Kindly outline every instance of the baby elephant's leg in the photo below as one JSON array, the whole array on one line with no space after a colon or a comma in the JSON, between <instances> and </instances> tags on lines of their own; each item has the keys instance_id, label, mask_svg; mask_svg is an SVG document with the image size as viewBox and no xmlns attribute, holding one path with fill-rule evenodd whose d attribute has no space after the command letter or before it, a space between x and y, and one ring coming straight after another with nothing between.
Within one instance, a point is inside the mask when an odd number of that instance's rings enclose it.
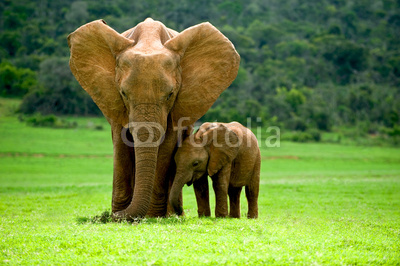
<instances>
[{"instance_id":1,"label":"baby elephant's leg","mask_svg":"<svg viewBox=\"0 0 400 266\"><path fill-rule=\"evenodd\" d=\"M224 181L226 180L220 180L217 178L213 180L213 187L215 194L216 199L215 214L216 217L226 217L228 214L228 205L227 201L228 193L228 186L227 182Z\"/></svg>"},{"instance_id":2,"label":"baby elephant's leg","mask_svg":"<svg viewBox=\"0 0 400 266\"><path fill-rule=\"evenodd\" d=\"M193 183L195 193L198 207L198 216L200 217L204 216L209 217L211 213L210 211L209 194L208 179L207 175L206 175L201 178Z\"/></svg>"},{"instance_id":3,"label":"baby elephant's leg","mask_svg":"<svg viewBox=\"0 0 400 266\"><path fill-rule=\"evenodd\" d=\"M254 169L250 183L245 187L246 196L248 203L248 212L247 217L250 218L258 218L258 199L259 193L260 173L260 161L258 161Z\"/></svg>"},{"instance_id":4,"label":"baby elephant's leg","mask_svg":"<svg viewBox=\"0 0 400 266\"><path fill-rule=\"evenodd\" d=\"M230 209L229 216L235 218L240 218L240 196L242 188L243 187L233 187L229 186L228 191L229 198L230 204Z\"/></svg>"},{"instance_id":5,"label":"baby elephant's leg","mask_svg":"<svg viewBox=\"0 0 400 266\"><path fill-rule=\"evenodd\" d=\"M258 198L259 190L259 186L258 184L255 186L250 185L245 187L246 196L248 203L248 212L247 217L250 218L258 218Z\"/></svg>"}]
</instances>

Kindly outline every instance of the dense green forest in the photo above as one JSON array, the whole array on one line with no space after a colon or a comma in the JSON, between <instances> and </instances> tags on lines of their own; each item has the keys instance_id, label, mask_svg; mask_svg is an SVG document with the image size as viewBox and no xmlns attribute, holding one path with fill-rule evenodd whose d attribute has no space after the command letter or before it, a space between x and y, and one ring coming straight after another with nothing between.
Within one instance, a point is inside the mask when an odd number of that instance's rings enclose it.
<instances>
[{"instance_id":1,"label":"dense green forest","mask_svg":"<svg viewBox=\"0 0 400 266\"><path fill-rule=\"evenodd\" d=\"M237 78L230 88L225 91L202 120L228 121L235 120L246 124L248 117L265 125L274 124L292 130L304 131L314 129L329 131L333 128L347 126L360 128L367 133L377 133L400 134L400 0L286 0L236 0L232 1L216 0L177 0L153 1L101 0L94 1L2 0L0 4L0 97L24 97L20 112L65 115L100 115L99 111L71 74L68 65L69 51L66 36L82 24L101 18L120 33L149 17L161 21L168 27L179 31L203 21L209 21L218 28L233 42L241 56L241 66Z\"/></svg>"}]
</instances>

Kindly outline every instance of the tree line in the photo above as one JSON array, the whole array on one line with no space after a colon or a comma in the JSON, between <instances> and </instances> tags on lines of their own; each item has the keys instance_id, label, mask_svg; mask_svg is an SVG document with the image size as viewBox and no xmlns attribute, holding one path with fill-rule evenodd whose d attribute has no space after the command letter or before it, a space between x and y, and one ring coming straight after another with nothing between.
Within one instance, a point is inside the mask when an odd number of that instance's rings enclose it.
<instances>
[{"instance_id":1,"label":"tree line","mask_svg":"<svg viewBox=\"0 0 400 266\"><path fill-rule=\"evenodd\" d=\"M101 18L120 33L149 17L161 21L168 27L179 31L203 21L209 21L219 29L233 42L241 57L241 66L236 80L221 96L202 120L237 121L246 124L248 117L265 125L274 124L292 130L305 131L311 128L330 131L334 126L361 126L365 132L375 133L382 128L388 130L400 128L400 12L400 0L312 0L308 1L294 0L228 0L181 0L151 1L103 0L95 1L7 0L0 2L0 97L23 97L21 112L64 115L101 115L99 111L90 98L80 87L70 72L68 65L69 50L66 39L68 34L83 24Z\"/></svg>"}]
</instances>

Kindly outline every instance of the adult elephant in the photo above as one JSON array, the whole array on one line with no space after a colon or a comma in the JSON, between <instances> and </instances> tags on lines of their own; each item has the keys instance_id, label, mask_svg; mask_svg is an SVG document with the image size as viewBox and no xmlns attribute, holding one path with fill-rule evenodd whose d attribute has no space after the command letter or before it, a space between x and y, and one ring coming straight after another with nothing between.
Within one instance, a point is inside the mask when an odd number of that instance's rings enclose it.
<instances>
[{"instance_id":1,"label":"adult elephant","mask_svg":"<svg viewBox=\"0 0 400 266\"><path fill-rule=\"evenodd\" d=\"M120 34L111 28L101 19L82 26L68 36L68 42L71 52L70 67L74 75L83 88L87 91L111 125L114 150L114 160L112 210L114 217L132 220L146 215L155 217L167 215L168 193L173 181L175 168L171 163L182 128L191 125L203 115L236 77L240 59L233 45L225 36L209 23L203 23L189 28L179 33L166 27L162 23L149 18L135 27Z\"/></svg>"}]
</instances>

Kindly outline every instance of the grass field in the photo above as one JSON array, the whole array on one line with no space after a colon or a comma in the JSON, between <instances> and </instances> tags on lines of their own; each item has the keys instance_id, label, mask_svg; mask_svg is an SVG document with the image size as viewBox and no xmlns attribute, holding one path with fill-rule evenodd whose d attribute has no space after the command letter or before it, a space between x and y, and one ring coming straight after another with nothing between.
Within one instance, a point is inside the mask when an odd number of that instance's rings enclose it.
<instances>
[{"instance_id":1,"label":"grass field","mask_svg":"<svg viewBox=\"0 0 400 266\"><path fill-rule=\"evenodd\" d=\"M301 144L282 142L280 148L262 148L262 166L259 205L259 220L246 220L246 200L242 194L242 219L197 218L196 204L192 187L184 187L184 201L185 217L146 219L138 224L93 222L92 218L110 209L112 176L112 148L109 128L104 119L75 118L79 125L76 129L56 129L27 127L14 116L7 116L0 103L0 161L0 264L24 265L43 264L64 264L181 265L306 264L377 264L400 265L400 149L386 147L374 147L328 144ZM91 124L102 124L105 129L101 131L91 129Z\"/></svg>"}]
</instances>

